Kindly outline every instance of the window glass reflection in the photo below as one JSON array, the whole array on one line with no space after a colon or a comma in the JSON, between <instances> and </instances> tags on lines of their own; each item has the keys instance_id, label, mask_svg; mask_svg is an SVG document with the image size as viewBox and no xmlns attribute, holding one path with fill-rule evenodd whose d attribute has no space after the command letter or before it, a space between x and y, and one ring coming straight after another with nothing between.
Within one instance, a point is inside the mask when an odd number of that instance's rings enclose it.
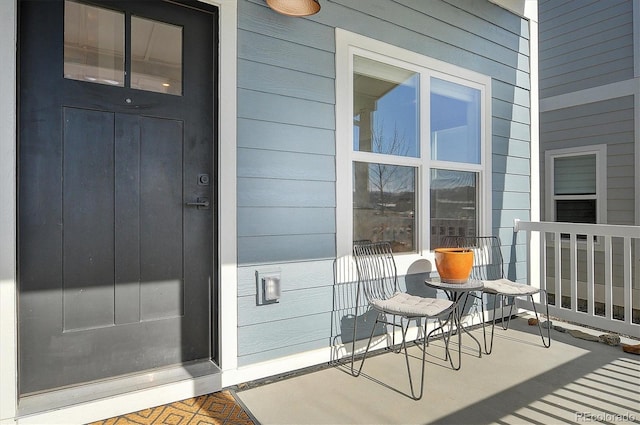
<instances>
[{"instance_id":1,"label":"window glass reflection","mask_svg":"<svg viewBox=\"0 0 640 425\"><path fill-rule=\"evenodd\" d=\"M415 190L416 174L416 168L412 167L374 163L354 162L353 175L353 185L354 189L353 200L353 240L390 241L394 252L407 252L416 251L415 224L416 194Z\"/></svg>"},{"instance_id":2,"label":"window glass reflection","mask_svg":"<svg viewBox=\"0 0 640 425\"><path fill-rule=\"evenodd\" d=\"M432 169L431 174L430 196L431 214L431 248L440 247L444 236L476 236L478 218L477 205L477 174L473 172L456 171L452 170Z\"/></svg>"},{"instance_id":3,"label":"window glass reflection","mask_svg":"<svg viewBox=\"0 0 640 425\"><path fill-rule=\"evenodd\" d=\"M131 20L131 88L177 95L182 95L182 27L134 16Z\"/></svg>"},{"instance_id":4,"label":"window glass reflection","mask_svg":"<svg viewBox=\"0 0 640 425\"><path fill-rule=\"evenodd\" d=\"M117 86L124 86L124 14L107 9L83 4L68 0L65 3L64 32L64 78Z\"/></svg>"},{"instance_id":5,"label":"window glass reflection","mask_svg":"<svg viewBox=\"0 0 640 425\"><path fill-rule=\"evenodd\" d=\"M436 78L431 78L431 156L433 160L480 164L481 138L481 113L480 104L481 94L479 90Z\"/></svg>"},{"instance_id":6,"label":"window glass reflection","mask_svg":"<svg viewBox=\"0 0 640 425\"><path fill-rule=\"evenodd\" d=\"M418 95L419 75L415 72L356 56L354 60L354 103L353 107L354 127L354 150L400 156L419 157L419 132Z\"/></svg>"}]
</instances>

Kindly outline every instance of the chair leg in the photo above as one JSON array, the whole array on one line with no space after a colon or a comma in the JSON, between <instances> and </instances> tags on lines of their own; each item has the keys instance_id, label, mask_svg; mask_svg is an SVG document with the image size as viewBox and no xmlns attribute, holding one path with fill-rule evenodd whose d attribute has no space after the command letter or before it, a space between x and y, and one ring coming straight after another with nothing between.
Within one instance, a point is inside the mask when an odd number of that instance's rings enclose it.
<instances>
[{"instance_id":1,"label":"chair leg","mask_svg":"<svg viewBox=\"0 0 640 425\"><path fill-rule=\"evenodd\" d=\"M370 334L364 354L357 372L354 371L355 351L355 330L354 333L354 340L352 346L353 346L352 353L351 369L351 373L354 377L358 377L361 373L364 363L368 354L373 337L378 323L382 322L379 320L382 313L378 313L376 320ZM355 324L354 327L355 329Z\"/></svg>"},{"instance_id":2,"label":"chair leg","mask_svg":"<svg viewBox=\"0 0 640 425\"><path fill-rule=\"evenodd\" d=\"M445 344L445 361L449 359L449 346L450 332L445 332L444 325L449 323L451 317L450 313L446 321L443 323L441 318L437 318L438 323L438 327L434 328L428 333L426 333L427 326L427 322L425 318L425 327L424 325L425 332L426 346L429 347L429 339L431 335L439 330L442 335L443 340Z\"/></svg>"},{"instance_id":3,"label":"chair leg","mask_svg":"<svg viewBox=\"0 0 640 425\"><path fill-rule=\"evenodd\" d=\"M438 325L442 335L443 340L445 344L445 361L449 359L450 358L449 347L450 332L446 333L445 333L444 329L444 325L441 320L442 319L438 318ZM449 322L451 315L451 313L445 322L445 323L449 323ZM428 345L428 340L427 342L427 347Z\"/></svg>"},{"instance_id":4,"label":"chair leg","mask_svg":"<svg viewBox=\"0 0 640 425\"><path fill-rule=\"evenodd\" d=\"M356 377L359 376L362 365L361 365L359 370L356 372L354 372L355 353L356 349L355 349L357 334L358 309L358 302L356 302L355 312L354 319L354 325L352 343L351 366L351 374Z\"/></svg>"},{"instance_id":5,"label":"chair leg","mask_svg":"<svg viewBox=\"0 0 640 425\"><path fill-rule=\"evenodd\" d=\"M536 309L534 300L533 295L529 295L533 308L542 342L545 348L549 348L551 344L551 338L550 334L551 324L549 320L548 301L546 291L541 290L540 295L545 297L546 315L548 323L547 324L547 343L545 340L543 333L541 322Z\"/></svg>"},{"instance_id":6,"label":"chair leg","mask_svg":"<svg viewBox=\"0 0 640 425\"><path fill-rule=\"evenodd\" d=\"M423 395L425 375L426 349L427 337L424 338L423 342L421 367L420 386L418 395L416 395L416 391L414 390L414 386L412 377L406 340L406 335L409 325L410 320L407 320L407 324L406 327L402 326L402 347L404 348L406 364L408 373L409 383L411 391L411 398L414 400L420 400Z\"/></svg>"},{"instance_id":7,"label":"chair leg","mask_svg":"<svg viewBox=\"0 0 640 425\"><path fill-rule=\"evenodd\" d=\"M501 325L502 329L506 331L509 328L510 324L511 317L513 316L513 307L515 304L515 298L513 297L508 297L512 302L510 305L509 313L505 322L505 318L504 309L505 299L505 295L501 295Z\"/></svg>"},{"instance_id":8,"label":"chair leg","mask_svg":"<svg viewBox=\"0 0 640 425\"><path fill-rule=\"evenodd\" d=\"M488 355L491 354L493 346L495 325L496 321L496 310L498 298L500 299L500 303L503 304L503 296L500 294L493 294L494 296L493 301L494 299L493 312L492 322L491 329L490 342L487 346L487 340L484 320L482 321L483 325L483 333L485 349L485 353ZM483 316L484 314L484 302L482 303L483 309Z\"/></svg>"},{"instance_id":9,"label":"chair leg","mask_svg":"<svg viewBox=\"0 0 640 425\"><path fill-rule=\"evenodd\" d=\"M503 330L508 330L510 325L510 321L513 316L513 308L515 304L515 298L513 297L509 297L509 300L510 298L512 302L510 305L509 313L506 320L506 324L505 326L504 312L504 308L502 311L502 318L501 325ZM503 300L503 305L504 303L504 298Z\"/></svg>"}]
</instances>

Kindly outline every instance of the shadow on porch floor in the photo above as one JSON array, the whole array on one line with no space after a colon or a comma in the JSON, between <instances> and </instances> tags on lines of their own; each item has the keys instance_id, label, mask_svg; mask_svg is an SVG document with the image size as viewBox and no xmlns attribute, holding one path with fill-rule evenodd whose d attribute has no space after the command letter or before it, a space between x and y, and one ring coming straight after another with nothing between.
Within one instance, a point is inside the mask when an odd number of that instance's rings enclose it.
<instances>
[{"instance_id":1,"label":"shadow on porch floor","mask_svg":"<svg viewBox=\"0 0 640 425\"><path fill-rule=\"evenodd\" d=\"M569 334L553 330L551 348L543 348L536 326L528 326L525 318L513 319L510 330L497 329L493 353L478 358L471 339L464 335L461 371L455 371L444 361L442 340L433 341L428 349L424 398L416 402L405 396L409 392L404 356L387 352L367 359L360 378L351 377L345 366L332 367L282 380L273 380L267 385L247 385L248 389L238 391L237 396L261 424L520 424L527 423L542 424L599 422L612 423L640 423L640 357L622 351L621 347L576 338ZM416 346L411 348L414 370L418 370L420 351ZM604 333L557 322L553 324L598 335ZM471 330L478 339L482 341L482 327ZM623 342L637 345L640 341L623 338Z\"/></svg>"}]
</instances>

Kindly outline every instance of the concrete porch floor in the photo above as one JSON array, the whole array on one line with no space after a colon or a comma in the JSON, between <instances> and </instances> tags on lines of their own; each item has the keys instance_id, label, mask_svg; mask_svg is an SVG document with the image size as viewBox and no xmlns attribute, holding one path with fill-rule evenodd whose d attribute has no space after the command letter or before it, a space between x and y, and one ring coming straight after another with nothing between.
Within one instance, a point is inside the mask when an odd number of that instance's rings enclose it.
<instances>
[{"instance_id":1,"label":"concrete porch floor","mask_svg":"<svg viewBox=\"0 0 640 425\"><path fill-rule=\"evenodd\" d=\"M404 355L387 352L368 358L359 378L351 376L345 366L330 367L261 385L257 383L237 391L237 396L260 424L557 424L599 422L612 423L640 423L640 356L623 352L621 347L580 339L552 329L552 346L547 349L543 347L536 326L528 326L525 318L513 319L510 330L496 329L493 354L479 357L473 342L467 335L463 336L462 369L455 372L444 358L443 342L437 339L428 346L424 395L421 401L414 401L405 395L409 390ZM596 336L605 333L555 321L554 325L569 329L579 329ZM413 355L412 370L419 372L420 351L414 345L409 352ZM482 342L482 327L471 331ZM622 338L622 343L639 344L639 340Z\"/></svg>"}]
</instances>

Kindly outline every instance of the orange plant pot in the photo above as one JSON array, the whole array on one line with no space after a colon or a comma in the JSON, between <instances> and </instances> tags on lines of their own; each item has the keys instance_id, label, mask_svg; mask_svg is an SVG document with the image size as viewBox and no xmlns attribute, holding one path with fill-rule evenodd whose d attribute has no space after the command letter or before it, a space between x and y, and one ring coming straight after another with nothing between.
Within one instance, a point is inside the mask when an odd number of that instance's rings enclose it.
<instances>
[{"instance_id":1,"label":"orange plant pot","mask_svg":"<svg viewBox=\"0 0 640 425\"><path fill-rule=\"evenodd\" d=\"M473 251L463 248L435 248L435 257L436 267L442 281L446 283L455 283L459 284L467 282L469 278L473 264Z\"/></svg>"}]
</instances>

